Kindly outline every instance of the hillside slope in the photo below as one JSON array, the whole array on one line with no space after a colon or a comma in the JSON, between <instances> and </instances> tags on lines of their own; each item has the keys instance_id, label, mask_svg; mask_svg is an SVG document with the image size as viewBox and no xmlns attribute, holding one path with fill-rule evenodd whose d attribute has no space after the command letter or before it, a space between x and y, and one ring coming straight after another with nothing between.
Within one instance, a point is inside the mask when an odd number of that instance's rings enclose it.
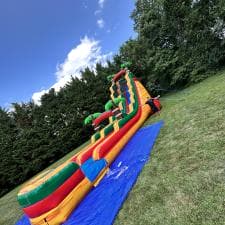
<instances>
[{"instance_id":1,"label":"hillside slope","mask_svg":"<svg viewBox=\"0 0 225 225\"><path fill-rule=\"evenodd\" d=\"M162 129L159 137L152 153L150 162L146 165L117 218L115 225L123 224L130 225L151 225L155 224L160 225L183 225L200 224L205 225L224 224L225 218L225 135L225 71L204 81L179 92L163 98L162 101L163 109L160 118L150 119L147 124L160 119L165 120L165 125Z\"/></svg>"},{"instance_id":2,"label":"hillside slope","mask_svg":"<svg viewBox=\"0 0 225 225\"><path fill-rule=\"evenodd\" d=\"M159 137L152 153L150 162L146 165L117 218L114 225L124 224L128 225L155 224L187 225L192 224L224 224L225 218L224 198L225 194L225 118L225 71L198 84L192 86L182 91L166 96L162 98L163 109L161 115L149 119L146 124L152 123L161 119L165 120L165 125L162 129ZM16 201L16 195L19 188L18 187L0 199L0 225L13 225L22 213ZM80 149L78 148L65 157L68 158ZM54 163L51 167L55 167Z\"/></svg>"}]
</instances>

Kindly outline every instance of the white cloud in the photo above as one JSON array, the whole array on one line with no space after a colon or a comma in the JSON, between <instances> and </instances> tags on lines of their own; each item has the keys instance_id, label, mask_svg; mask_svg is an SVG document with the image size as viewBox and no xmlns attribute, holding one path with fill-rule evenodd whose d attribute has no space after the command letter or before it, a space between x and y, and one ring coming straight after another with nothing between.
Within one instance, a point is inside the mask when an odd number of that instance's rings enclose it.
<instances>
[{"instance_id":1,"label":"white cloud","mask_svg":"<svg viewBox=\"0 0 225 225\"><path fill-rule=\"evenodd\" d=\"M96 10L94 13L94 15L100 14L102 11L100 10Z\"/></svg>"},{"instance_id":2,"label":"white cloud","mask_svg":"<svg viewBox=\"0 0 225 225\"><path fill-rule=\"evenodd\" d=\"M37 104L40 105L40 102L41 96L49 92L47 91L49 90L42 90L42 91L34 93L32 96L33 101Z\"/></svg>"},{"instance_id":3,"label":"white cloud","mask_svg":"<svg viewBox=\"0 0 225 225\"><path fill-rule=\"evenodd\" d=\"M99 0L98 3L99 7L102 8L104 7L105 0Z\"/></svg>"},{"instance_id":4,"label":"white cloud","mask_svg":"<svg viewBox=\"0 0 225 225\"><path fill-rule=\"evenodd\" d=\"M56 92L60 90L61 86L62 87L71 80L71 76L80 78L80 71L84 70L87 66L88 67L93 70L94 70L96 63L101 63L106 66L106 62L112 55L112 53L106 54L102 54L101 51L101 46L99 45L99 41L95 40L96 39L91 39L86 36L84 38L80 40L80 44L78 45L69 52L64 62L61 64L57 66L56 77L56 82L53 86L46 90L43 90L39 92L34 93L32 97L33 101L37 104L40 104L40 100L42 95L46 93L48 93L49 89L53 88L54 88Z\"/></svg>"},{"instance_id":5,"label":"white cloud","mask_svg":"<svg viewBox=\"0 0 225 225\"><path fill-rule=\"evenodd\" d=\"M102 13L106 0L99 0L98 3L98 8L94 13L95 16L97 16L97 15Z\"/></svg>"},{"instance_id":6,"label":"white cloud","mask_svg":"<svg viewBox=\"0 0 225 225\"><path fill-rule=\"evenodd\" d=\"M105 24L104 20L102 18L97 20L97 24L99 28L103 28Z\"/></svg>"},{"instance_id":7,"label":"white cloud","mask_svg":"<svg viewBox=\"0 0 225 225\"><path fill-rule=\"evenodd\" d=\"M8 102L5 102L3 105L3 109L4 109L9 112L13 112L14 110L14 108L12 104Z\"/></svg>"}]
</instances>

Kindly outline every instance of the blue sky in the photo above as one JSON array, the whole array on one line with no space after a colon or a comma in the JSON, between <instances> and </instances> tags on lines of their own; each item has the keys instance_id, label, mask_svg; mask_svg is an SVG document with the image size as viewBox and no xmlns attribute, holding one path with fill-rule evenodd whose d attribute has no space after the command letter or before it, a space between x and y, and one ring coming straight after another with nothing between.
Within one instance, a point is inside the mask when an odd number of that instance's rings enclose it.
<instances>
[{"instance_id":1,"label":"blue sky","mask_svg":"<svg viewBox=\"0 0 225 225\"><path fill-rule=\"evenodd\" d=\"M8 0L0 2L0 106L6 108L13 102L26 102L33 98L38 104L38 100L43 93L47 92L49 88L53 87L57 90L69 80L70 75L79 76L79 71L86 66L93 68L96 62L103 62L117 52L122 43L135 35L133 29L133 22L129 17L134 7L134 1L126 0L30 0Z\"/></svg>"}]
</instances>

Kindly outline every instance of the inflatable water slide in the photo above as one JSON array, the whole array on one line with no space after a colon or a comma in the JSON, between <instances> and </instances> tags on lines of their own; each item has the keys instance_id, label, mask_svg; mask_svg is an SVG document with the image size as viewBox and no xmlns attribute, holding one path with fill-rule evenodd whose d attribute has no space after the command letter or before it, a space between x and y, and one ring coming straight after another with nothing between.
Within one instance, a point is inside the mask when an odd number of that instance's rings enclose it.
<instances>
[{"instance_id":1,"label":"inflatable water slide","mask_svg":"<svg viewBox=\"0 0 225 225\"><path fill-rule=\"evenodd\" d=\"M74 156L55 169L47 171L27 182L22 188L18 194L18 201L24 212L28 217L32 225L59 225L66 221L69 216L92 188L96 187L107 172L111 164L129 140L142 125L148 117L153 114L153 110L150 105L145 104L147 99L152 98L137 78L125 67L118 73L110 77L111 86L110 87L111 98L105 105L105 112L92 114L85 119L85 123L92 123L95 129L95 133L91 136L91 143ZM160 109L160 104L158 100L157 108Z\"/></svg>"}]
</instances>

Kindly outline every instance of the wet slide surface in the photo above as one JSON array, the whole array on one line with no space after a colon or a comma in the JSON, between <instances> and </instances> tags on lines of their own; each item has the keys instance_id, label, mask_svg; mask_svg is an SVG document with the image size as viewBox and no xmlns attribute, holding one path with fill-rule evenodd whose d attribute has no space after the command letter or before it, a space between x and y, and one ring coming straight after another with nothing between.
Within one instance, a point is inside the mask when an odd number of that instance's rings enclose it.
<instances>
[{"instance_id":1,"label":"wet slide surface","mask_svg":"<svg viewBox=\"0 0 225 225\"><path fill-rule=\"evenodd\" d=\"M143 167L148 160L153 146L163 123L162 121L140 129L130 140L110 167L110 171L103 179L98 186L91 191L74 211L63 225L111 225L128 194L136 181L138 176L143 168ZM31 225L27 217L23 216L15 225Z\"/></svg>"}]
</instances>

